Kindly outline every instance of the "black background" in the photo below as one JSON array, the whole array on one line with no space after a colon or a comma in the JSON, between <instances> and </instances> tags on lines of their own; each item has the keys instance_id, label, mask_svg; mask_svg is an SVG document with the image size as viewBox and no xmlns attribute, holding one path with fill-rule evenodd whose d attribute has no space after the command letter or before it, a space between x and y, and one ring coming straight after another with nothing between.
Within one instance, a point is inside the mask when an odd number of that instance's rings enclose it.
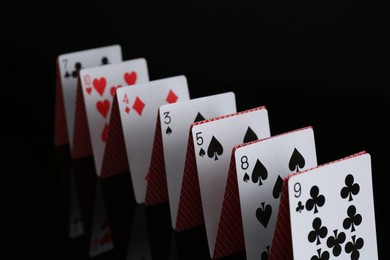
<instances>
[{"instance_id":1,"label":"black background","mask_svg":"<svg viewBox=\"0 0 390 260\"><path fill-rule=\"evenodd\" d=\"M55 59L59 54L113 44L121 44L124 59L143 57L147 59L151 80L181 74L187 77L192 98L228 91L235 91L239 111L264 104L268 108L272 135L310 125L314 126L318 163L325 163L364 150L371 154L372 162L378 245L380 256L385 257L384 239L388 225L385 213L388 196L386 192L388 148L388 108L389 102L388 65L387 14L384 7L374 2L361 3L353 1L292 1L285 3L278 1L239 2L177 1L154 3L147 1L35 1L14 3L12 9L2 7L2 61L7 69L2 71L2 129L5 146L4 175L11 178L2 181L5 222L7 247L16 258L23 256L38 256L42 259L77 259L79 248L65 237L60 191L53 146L53 129L55 86Z\"/></svg>"}]
</instances>

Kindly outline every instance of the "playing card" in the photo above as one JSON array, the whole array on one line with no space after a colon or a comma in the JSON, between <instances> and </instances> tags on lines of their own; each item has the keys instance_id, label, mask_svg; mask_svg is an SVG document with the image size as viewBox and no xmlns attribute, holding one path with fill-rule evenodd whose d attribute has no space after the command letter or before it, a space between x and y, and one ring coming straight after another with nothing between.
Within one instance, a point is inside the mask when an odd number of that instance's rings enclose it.
<instances>
[{"instance_id":1,"label":"playing card","mask_svg":"<svg viewBox=\"0 0 390 260\"><path fill-rule=\"evenodd\" d=\"M293 255L294 259L378 259L373 194L371 166L371 158L368 153L362 152L352 156L289 176L288 187Z\"/></svg>"},{"instance_id":2,"label":"playing card","mask_svg":"<svg viewBox=\"0 0 390 260\"><path fill-rule=\"evenodd\" d=\"M67 132L67 136L63 136L63 140L66 138L65 144L69 143L71 151L73 147L72 141L73 139L73 133L76 102L76 94L78 75L80 70L82 69L120 62L122 61L121 47L117 45L103 47L90 49L60 55L57 59L57 71L58 75L57 82L58 87L57 88L56 109L55 140L55 144L64 143L60 141L61 137L61 133ZM66 121L64 123L60 124L59 112L63 110ZM63 107L59 107L59 104L63 104Z\"/></svg>"},{"instance_id":3,"label":"playing card","mask_svg":"<svg viewBox=\"0 0 390 260\"><path fill-rule=\"evenodd\" d=\"M100 176L103 157L109 126L109 120L112 106L112 102L115 91L118 87L148 82L149 78L146 60L142 58L139 58L105 66L94 67L80 70L80 78L82 93L83 95L88 126L92 149L97 176Z\"/></svg>"},{"instance_id":4,"label":"playing card","mask_svg":"<svg viewBox=\"0 0 390 260\"><path fill-rule=\"evenodd\" d=\"M259 259L260 254L263 259L268 259L269 252L270 250L278 212L280 194L282 190L283 180L287 175L298 171L317 166L317 162L314 135L312 127L306 127L260 140L236 146L234 152L237 179L244 235L246 256L248 260Z\"/></svg>"},{"instance_id":5,"label":"playing card","mask_svg":"<svg viewBox=\"0 0 390 260\"><path fill-rule=\"evenodd\" d=\"M126 148L127 155L133 186L135 198L137 203L143 203L145 199L146 188L147 182L145 178L150 167L152 150L158 115L158 109L164 104L179 102L189 99L189 92L186 77L181 75L152 81L142 84L138 84L134 86L119 88L117 91L117 97Z\"/></svg>"},{"instance_id":6,"label":"playing card","mask_svg":"<svg viewBox=\"0 0 390 260\"><path fill-rule=\"evenodd\" d=\"M195 122L223 115L231 114L236 112L236 107L235 96L233 92L225 93L202 97L172 104L167 104L160 107L159 115L161 130L166 177L168 190L170 211L172 227L175 228L176 222L176 218L179 201L186 154L190 131L190 125Z\"/></svg>"},{"instance_id":7,"label":"playing card","mask_svg":"<svg viewBox=\"0 0 390 260\"><path fill-rule=\"evenodd\" d=\"M268 113L265 107L258 107L253 109L208 120L201 121L193 124L191 131L196 159L196 163L199 182L201 199L210 254L212 258L214 249L223 201L231 155L233 147L239 144L252 141L270 136Z\"/></svg>"},{"instance_id":8,"label":"playing card","mask_svg":"<svg viewBox=\"0 0 390 260\"><path fill-rule=\"evenodd\" d=\"M108 251L112 250L113 248L112 236L109 222L105 211L102 193L100 185L96 185L96 195L92 226L91 239L90 241L89 256L93 257Z\"/></svg>"}]
</instances>

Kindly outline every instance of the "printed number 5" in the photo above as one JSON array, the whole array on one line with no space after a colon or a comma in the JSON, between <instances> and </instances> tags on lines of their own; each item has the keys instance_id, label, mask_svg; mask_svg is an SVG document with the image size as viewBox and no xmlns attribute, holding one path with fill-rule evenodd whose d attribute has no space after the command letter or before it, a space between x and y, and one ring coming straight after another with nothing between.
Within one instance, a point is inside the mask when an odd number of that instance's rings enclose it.
<instances>
[{"instance_id":1,"label":"printed number 5","mask_svg":"<svg viewBox=\"0 0 390 260\"><path fill-rule=\"evenodd\" d=\"M203 133L201 132L197 132L196 135L197 145L199 145L199 146L203 144L204 141L201 135Z\"/></svg>"}]
</instances>

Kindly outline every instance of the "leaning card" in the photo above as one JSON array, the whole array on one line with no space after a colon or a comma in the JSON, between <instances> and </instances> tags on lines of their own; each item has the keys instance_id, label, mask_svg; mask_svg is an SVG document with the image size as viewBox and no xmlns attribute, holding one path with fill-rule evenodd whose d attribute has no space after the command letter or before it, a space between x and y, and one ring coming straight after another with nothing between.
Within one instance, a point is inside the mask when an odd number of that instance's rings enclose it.
<instances>
[{"instance_id":1,"label":"leaning card","mask_svg":"<svg viewBox=\"0 0 390 260\"><path fill-rule=\"evenodd\" d=\"M117 88L124 86L148 82L149 78L146 60L143 57L114 64L84 69L80 71L80 76L82 91L84 97L86 113L91 141L92 148L97 176L100 176L105 146L108 132L110 115L113 97Z\"/></svg>"},{"instance_id":2,"label":"leaning card","mask_svg":"<svg viewBox=\"0 0 390 260\"><path fill-rule=\"evenodd\" d=\"M291 233L294 259L378 259L373 193L371 166L371 158L368 153L362 152L352 156L292 175L288 180L288 189L290 209Z\"/></svg>"},{"instance_id":3,"label":"leaning card","mask_svg":"<svg viewBox=\"0 0 390 260\"><path fill-rule=\"evenodd\" d=\"M302 170L317 166L317 161L315 145L314 134L312 127L306 127L249 143L236 146L234 153L242 218L246 255L248 260L255 259L259 259L260 254L263 257L268 256L270 249L276 222L276 217L278 213L279 201L283 183L283 179L289 174Z\"/></svg>"},{"instance_id":4,"label":"leaning card","mask_svg":"<svg viewBox=\"0 0 390 260\"><path fill-rule=\"evenodd\" d=\"M202 97L181 102L161 106L159 112L160 123L162 127L162 136L164 156L166 175L172 227L176 227L176 217L178 208L186 154L190 131L190 125L195 122L224 115L231 114L236 112L236 104L234 92L225 93Z\"/></svg>"},{"instance_id":5,"label":"leaning card","mask_svg":"<svg viewBox=\"0 0 390 260\"><path fill-rule=\"evenodd\" d=\"M215 244L226 185L231 155L233 147L239 144L252 141L270 136L270 131L268 117L268 113L265 107L258 107L252 109L237 113L198 122L193 124L192 130L192 135L198 175L202 205L208 242L211 258L213 255Z\"/></svg>"},{"instance_id":6,"label":"leaning card","mask_svg":"<svg viewBox=\"0 0 390 260\"><path fill-rule=\"evenodd\" d=\"M58 128L67 128L68 138L71 151L72 149L73 132L75 115L76 99L76 93L79 71L82 69L121 62L122 58L121 47L118 45L113 45L111 46L103 47L80 51L60 55L57 59L57 65L61 89L57 90L62 92L66 122L66 126L58 126ZM56 127L56 130L60 131L61 130Z\"/></svg>"},{"instance_id":7,"label":"leaning card","mask_svg":"<svg viewBox=\"0 0 390 260\"><path fill-rule=\"evenodd\" d=\"M138 84L134 86L119 88L117 91L117 98L123 130L128 160L136 202L140 204L145 201L146 187L146 176L150 167L153 144L159 109L161 105L183 101L189 99L189 92L186 77L181 75L152 81L142 84Z\"/></svg>"}]
</instances>

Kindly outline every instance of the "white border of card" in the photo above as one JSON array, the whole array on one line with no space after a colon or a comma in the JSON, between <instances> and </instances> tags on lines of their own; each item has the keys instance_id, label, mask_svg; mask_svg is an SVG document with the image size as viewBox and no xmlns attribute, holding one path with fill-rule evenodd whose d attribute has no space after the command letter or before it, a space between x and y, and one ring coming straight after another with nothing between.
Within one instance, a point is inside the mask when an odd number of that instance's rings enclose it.
<instances>
[{"instance_id":1,"label":"white border of card","mask_svg":"<svg viewBox=\"0 0 390 260\"><path fill-rule=\"evenodd\" d=\"M317 162L314 132L311 126L291 131L242 145L236 146L234 153L236 169L236 174L239 192L246 256L248 260L258 259L261 254L268 256L272 241L278 212L280 194L282 190L283 180L287 175L297 171L317 166Z\"/></svg>"},{"instance_id":2,"label":"white border of card","mask_svg":"<svg viewBox=\"0 0 390 260\"><path fill-rule=\"evenodd\" d=\"M193 139L200 190L210 256L213 257L214 248L216 240L226 184L231 155L233 147L244 142L249 134L251 137L251 141L261 138L270 137L270 132L267 108L263 106L230 115L194 123L191 130Z\"/></svg>"},{"instance_id":3,"label":"white border of card","mask_svg":"<svg viewBox=\"0 0 390 260\"><path fill-rule=\"evenodd\" d=\"M109 126L109 120L112 107L112 102L116 89L126 85L144 83L149 81L148 69L146 59L142 58L138 58L108 65L90 68L80 70L80 79L85 105L90 136L96 172L97 176L100 176L101 169Z\"/></svg>"},{"instance_id":4,"label":"white border of card","mask_svg":"<svg viewBox=\"0 0 390 260\"><path fill-rule=\"evenodd\" d=\"M127 155L133 187L136 202L139 204L145 201L146 188L147 182L145 178L148 172L150 164L155 131L157 123L158 113L160 106L169 103L182 102L180 101L189 100L189 91L186 77L182 75L151 81L143 84L139 84L129 87L118 88L116 92L126 147Z\"/></svg>"},{"instance_id":5,"label":"white border of card","mask_svg":"<svg viewBox=\"0 0 390 260\"><path fill-rule=\"evenodd\" d=\"M188 142L189 142L190 128L191 124L197 121L234 113L236 112L236 104L235 95L232 91L198 98L171 104L161 106L159 112L160 123L162 127L162 137L167 184L172 227L174 229L176 225L176 219L180 196L182 180L183 176Z\"/></svg>"},{"instance_id":6,"label":"white border of card","mask_svg":"<svg viewBox=\"0 0 390 260\"><path fill-rule=\"evenodd\" d=\"M363 152L353 156L298 173L288 177L288 189L290 209L291 233L294 259L378 259L373 192L370 154Z\"/></svg>"},{"instance_id":7,"label":"white border of card","mask_svg":"<svg viewBox=\"0 0 390 260\"><path fill-rule=\"evenodd\" d=\"M84 50L60 55L57 59L57 65L60 73L61 89L63 97L67 131L70 149L72 152L73 144L73 133L76 103L77 82L78 78L78 72L82 69L94 67L101 65L117 63L122 61L121 45L112 45L109 46Z\"/></svg>"}]
</instances>

